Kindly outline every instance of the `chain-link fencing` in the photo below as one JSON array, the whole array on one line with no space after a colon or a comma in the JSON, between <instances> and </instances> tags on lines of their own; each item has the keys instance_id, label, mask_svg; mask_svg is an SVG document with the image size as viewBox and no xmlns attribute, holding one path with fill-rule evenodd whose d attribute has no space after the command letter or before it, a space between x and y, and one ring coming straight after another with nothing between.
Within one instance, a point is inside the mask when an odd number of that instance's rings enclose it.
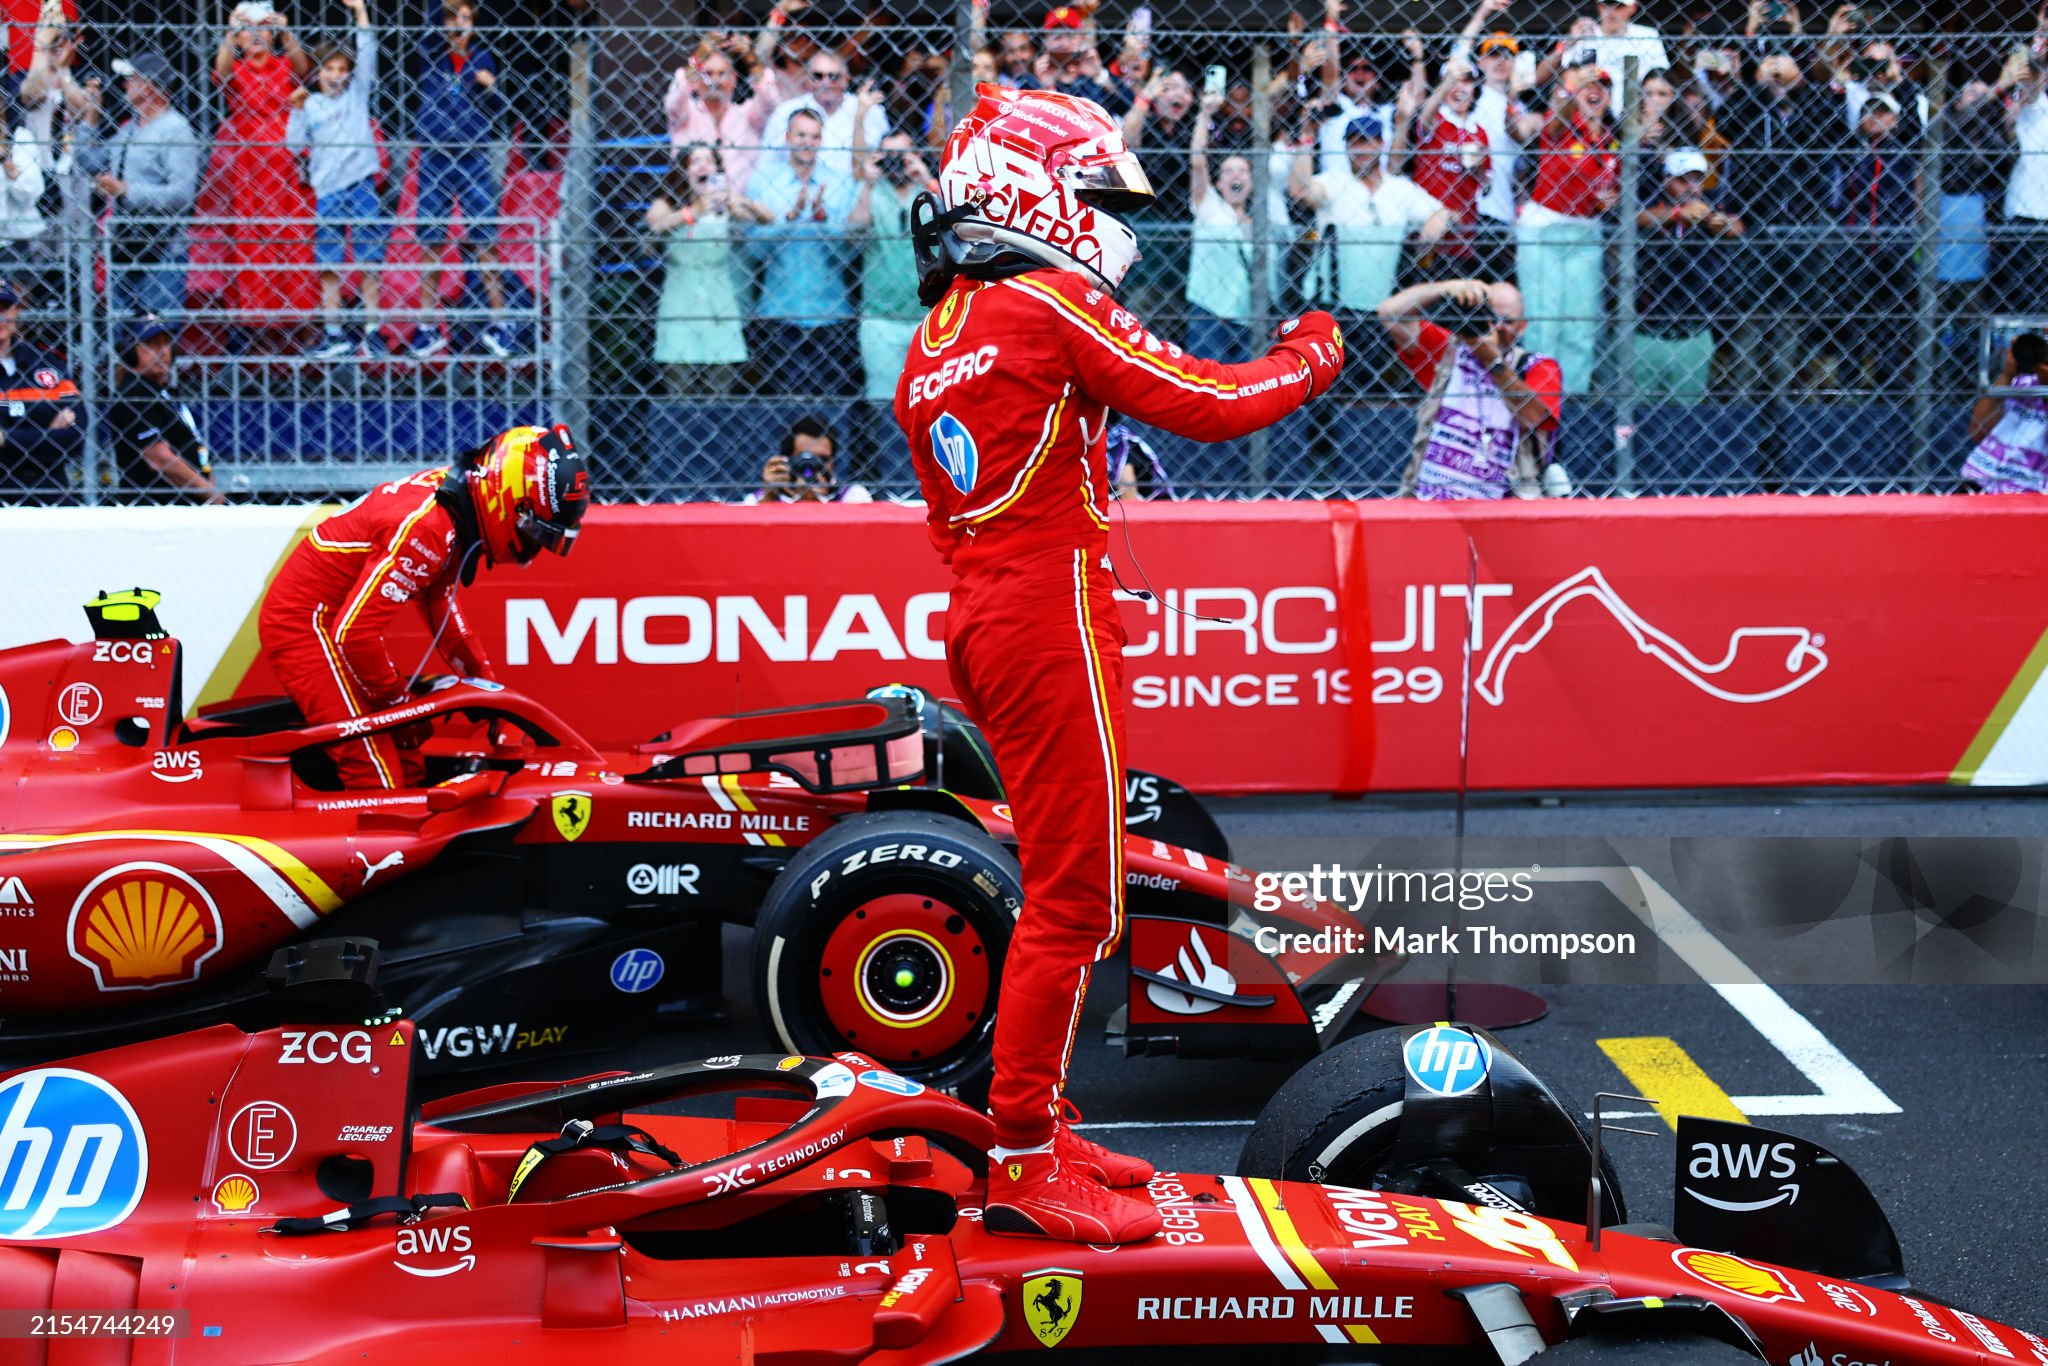
<instances>
[{"instance_id":1,"label":"chain-link fencing","mask_svg":"<svg viewBox=\"0 0 2048 1366\"><path fill-rule=\"evenodd\" d=\"M2006 345L2048 315L2048 55L2041 12L2011 2L1844 4L1813 14L1785 1L1628 5L1486 0L1302 9L1199 0L1050 7L935 0L875 11L834 0L776 8L614 6L607 0L369 0L369 7L65 15L49 0L41 24L13 24L1 272L17 304L0 310L8 393L0 502L179 498L167 457L206 461L229 499L349 496L391 475L452 459L517 420L569 422L610 499L737 499L780 472L902 498L916 488L889 406L919 309L907 214L975 81L1048 86L1093 97L1124 122L1158 197L1135 221L1143 253L1118 297L1160 337L1225 360L1259 355L1276 322L1312 306L1338 313L1353 357L1339 390L1267 433L1211 446L1144 431L1128 479L1143 496L1375 496L1402 492L1418 456L1418 412L1462 418L1447 334L1480 341L1555 409L1534 439L1548 494L1949 491L2004 395L2031 402Z\"/></svg>"}]
</instances>

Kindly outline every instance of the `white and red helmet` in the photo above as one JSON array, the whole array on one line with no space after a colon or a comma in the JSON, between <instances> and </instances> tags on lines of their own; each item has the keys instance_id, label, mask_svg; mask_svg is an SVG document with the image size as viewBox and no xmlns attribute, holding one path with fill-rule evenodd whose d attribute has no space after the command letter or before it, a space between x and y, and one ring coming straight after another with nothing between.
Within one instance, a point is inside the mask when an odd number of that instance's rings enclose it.
<instances>
[{"instance_id":1,"label":"white and red helmet","mask_svg":"<svg viewBox=\"0 0 2048 1366\"><path fill-rule=\"evenodd\" d=\"M949 267L968 275L999 274L1040 266L1079 270L1112 291L1118 287L1138 254L1135 232L1117 215L1151 201L1154 193L1134 154L1125 145L1120 124L1094 101L1053 92L1017 90L983 84L975 108L950 134L939 179Z\"/></svg>"}]
</instances>

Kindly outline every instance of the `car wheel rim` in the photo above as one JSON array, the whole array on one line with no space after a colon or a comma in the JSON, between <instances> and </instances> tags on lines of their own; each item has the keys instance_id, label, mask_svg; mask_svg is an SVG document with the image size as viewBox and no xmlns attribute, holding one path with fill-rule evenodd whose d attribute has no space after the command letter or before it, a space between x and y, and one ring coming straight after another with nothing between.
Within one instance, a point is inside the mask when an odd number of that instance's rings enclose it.
<instances>
[{"instance_id":1,"label":"car wheel rim","mask_svg":"<svg viewBox=\"0 0 2048 1366\"><path fill-rule=\"evenodd\" d=\"M970 1038L986 1023L991 983L987 945L971 920L942 901L914 894L896 894L865 901L832 930L820 960L820 999L832 1027L848 1044L881 1060L913 1067L931 1063Z\"/></svg>"}]
</instances>

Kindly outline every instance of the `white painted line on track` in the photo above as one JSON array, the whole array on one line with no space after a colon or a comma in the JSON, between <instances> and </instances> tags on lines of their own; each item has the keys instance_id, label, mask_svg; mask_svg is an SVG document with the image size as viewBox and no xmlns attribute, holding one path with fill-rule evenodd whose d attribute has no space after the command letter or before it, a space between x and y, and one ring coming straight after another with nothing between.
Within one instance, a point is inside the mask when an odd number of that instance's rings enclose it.
<instances>
[{"instance_id":1,"label":"white painted line on track","mask_svg":"<svg viewBox=\"0 0 2048 1366\"><path fill-rule=\"evenodd\" d=\"M1898 1114L1902 1110L1815 1026L1792 1007L1652 877L1639 867L1546 868L1529 876L1538 881L1597 881L1642 920L1662 942L1819 1090L1819 1094L1729 1097L1747 1116L1762 1117Z\"/></svg>"},{"instance_id":2,"label":"white painted line on track","mask_svg":"<svg viewBox=\"0 0 2048 1366\"><path fill-rule=\"evenodd\" d=\"M1550 866L1537 870L1467 870L1473 872L1501 871L1549 883L1598 883L1608 891L1818 1089L1818 1093L1729 1097L1746 1115L1761 1117L1901 1114L1901 1108L1814 1025L1791 1006L1666 889L1639 866Z\"/></svg>"}]
</instances>

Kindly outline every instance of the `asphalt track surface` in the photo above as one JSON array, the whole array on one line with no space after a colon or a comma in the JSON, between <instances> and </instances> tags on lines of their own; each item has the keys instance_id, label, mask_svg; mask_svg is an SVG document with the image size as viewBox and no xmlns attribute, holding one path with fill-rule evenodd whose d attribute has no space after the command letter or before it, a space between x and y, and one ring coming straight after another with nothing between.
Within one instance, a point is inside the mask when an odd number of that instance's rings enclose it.
<instances>
[{"instance_id":1,"label":"asphalt track surface","mask_svg":"<svg viewBox=\"0 0 2048 1366\"><path fill-rule=\"evenodd\" d=\"M2048 986L1781 986L1779 993L1897 1113L1787 1114L1757 1120L1832 1148L1861 1174L1890 1216L1914 1282L1932 1296L2038 1332L2048 1332ZM1717 799L1477 801L1466 814L1468 836L1540 840L1776 836L1816 838L1915 836L2042 838L2048 831L2048 799L2029 797L1844 798L1822 793ZM1650 1036L1672 1039L1725 1096L1799 1097L1817 1092L1815 1083L1723 996L1704 983L1671 985L1556 985L1543 987L1548 1017L1501 1037L1552 1086L1585 1104L1596 1091L1630 1091L1631 1084L1599 1041ZM1152 1158L1163 1170L1230 1171L1254 1115L1293 1068L1287 1063L1130 1058L1102 1043L1104 1021L1122 1000L1122 971L1099 973L1074 1059L1072 1090L1097 1138ZM1456 817L1450 803L1261 798L1211 802L1241 864L1268 869L1295 867L1306 837L1338 858L1362 837L1448 837ZM637 1065L760 1046L764 1038L747 992L751 947L745 931L729 931L726 945L730 1018L721 1027L655 1035L634 1052ZM1661 1120L1636 1121L1661 1137L1610 1139L1634 1219L1668 1220L1675 1148Z\"/></svg>"}]
</instances>

